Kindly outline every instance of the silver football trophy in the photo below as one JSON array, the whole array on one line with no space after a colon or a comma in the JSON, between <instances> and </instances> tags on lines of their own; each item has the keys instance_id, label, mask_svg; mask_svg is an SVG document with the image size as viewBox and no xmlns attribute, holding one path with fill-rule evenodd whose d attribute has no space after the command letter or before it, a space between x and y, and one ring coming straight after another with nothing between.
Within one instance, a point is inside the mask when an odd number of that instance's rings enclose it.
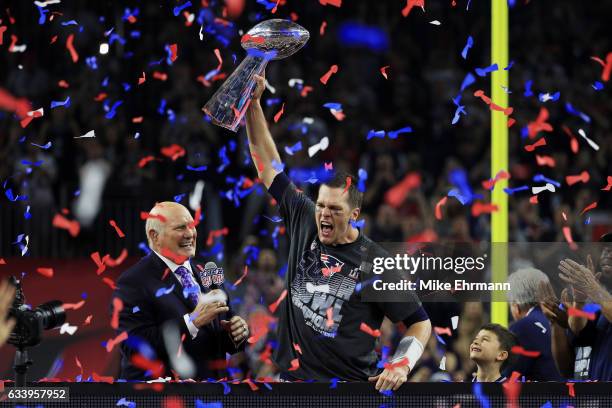
<instances>
[{"instance_id":1,"label":"silver football trophy","mask_svg":"<svg viewBox=\"0 0 612 408\"><path fill-rule=\"evenodd\" d=\"M309 38L309 32L299 25L291 21L282 19L270 19L257 24L242 37L241 45L247 52L247 56L236 69L215 93L202 109L211 119L213 124L236 131L245 114L251 99L252 92L256 85L254 75L262 75L269 60L283 59L293 54L305 45Z\"/></svg>"}]
</instances>

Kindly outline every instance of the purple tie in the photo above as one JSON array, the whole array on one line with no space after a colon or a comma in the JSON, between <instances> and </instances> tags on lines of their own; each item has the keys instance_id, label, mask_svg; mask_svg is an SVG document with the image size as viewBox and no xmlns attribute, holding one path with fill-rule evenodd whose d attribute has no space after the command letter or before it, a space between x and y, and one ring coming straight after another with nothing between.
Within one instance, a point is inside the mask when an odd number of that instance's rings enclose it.
<instances>
[{"instance_id":1,"label":"purple tie","mask_svg":"<svg viewBox=\"0 0 612 408\"><path fill-rule=\"evenodd\" d=\"M181 283L183 287L183 294L188 293L188 297L192 303L194 307L198 304L198 293L201 291L193 276L191 272L184 266L181 266L174 271L181 277Z\"/></svg>"}]
</instances>

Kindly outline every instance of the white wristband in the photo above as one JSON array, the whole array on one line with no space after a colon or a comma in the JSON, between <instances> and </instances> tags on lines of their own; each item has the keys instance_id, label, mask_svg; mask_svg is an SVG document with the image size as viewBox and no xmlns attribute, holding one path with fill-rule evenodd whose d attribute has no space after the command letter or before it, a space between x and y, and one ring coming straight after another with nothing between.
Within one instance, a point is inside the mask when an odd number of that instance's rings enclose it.
<instances>
[{"instance_id":1,"label":"white wristband","mask_svg":"<svg viewBox=\"0 0 612 408\"><path fill-rule=\"evenodd\" d=\"M396 363L404 358L408 358L408 365L411 372L414 367L422 355L424 351L424 346L416 337L412 336L408 336L401 339L399 344L391 362L392 363Z\"/></svg>"}]
</instances>

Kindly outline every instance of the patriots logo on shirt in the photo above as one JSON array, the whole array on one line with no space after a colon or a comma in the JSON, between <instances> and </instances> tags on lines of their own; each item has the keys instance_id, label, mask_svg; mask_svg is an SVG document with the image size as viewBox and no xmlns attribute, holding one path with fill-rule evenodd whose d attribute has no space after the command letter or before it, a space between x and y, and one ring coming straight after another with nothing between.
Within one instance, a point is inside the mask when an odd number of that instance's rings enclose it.
<instances>
[{"instance_id":1,"label":"patriots logo on shirt","mask_svg":"<svg viewBox=\"0 0 612 408\"><path fill-rule=\"evenodd\" d=\"M320 259L324 266L321 270L323 275L326 277L328 277L336 273L341 271L343 266L344 266L344 262L342 262L334 256L326 254L321 254Z\"/></svg>"}]
</instances>

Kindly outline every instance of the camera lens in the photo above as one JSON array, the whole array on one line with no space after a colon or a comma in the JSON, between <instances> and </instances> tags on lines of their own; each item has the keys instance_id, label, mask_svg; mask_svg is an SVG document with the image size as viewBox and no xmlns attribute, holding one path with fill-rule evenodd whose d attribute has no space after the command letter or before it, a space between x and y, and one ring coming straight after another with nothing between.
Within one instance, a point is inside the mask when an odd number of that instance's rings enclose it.
<instances>
[{"instance_id":1,"label":"camera lens","mask_svg":"<svg viewBox=\"0 0 612 408\"><path fill-rule=\"evenodd\" d=\"M64 310L62 301L55 300L42 304L36 308L34 312L36 313L39 319L42 323L43 330L48 330L52 329L61 325L65 322L66 318L65 310Z\"/></svg>"}]
</instances>

